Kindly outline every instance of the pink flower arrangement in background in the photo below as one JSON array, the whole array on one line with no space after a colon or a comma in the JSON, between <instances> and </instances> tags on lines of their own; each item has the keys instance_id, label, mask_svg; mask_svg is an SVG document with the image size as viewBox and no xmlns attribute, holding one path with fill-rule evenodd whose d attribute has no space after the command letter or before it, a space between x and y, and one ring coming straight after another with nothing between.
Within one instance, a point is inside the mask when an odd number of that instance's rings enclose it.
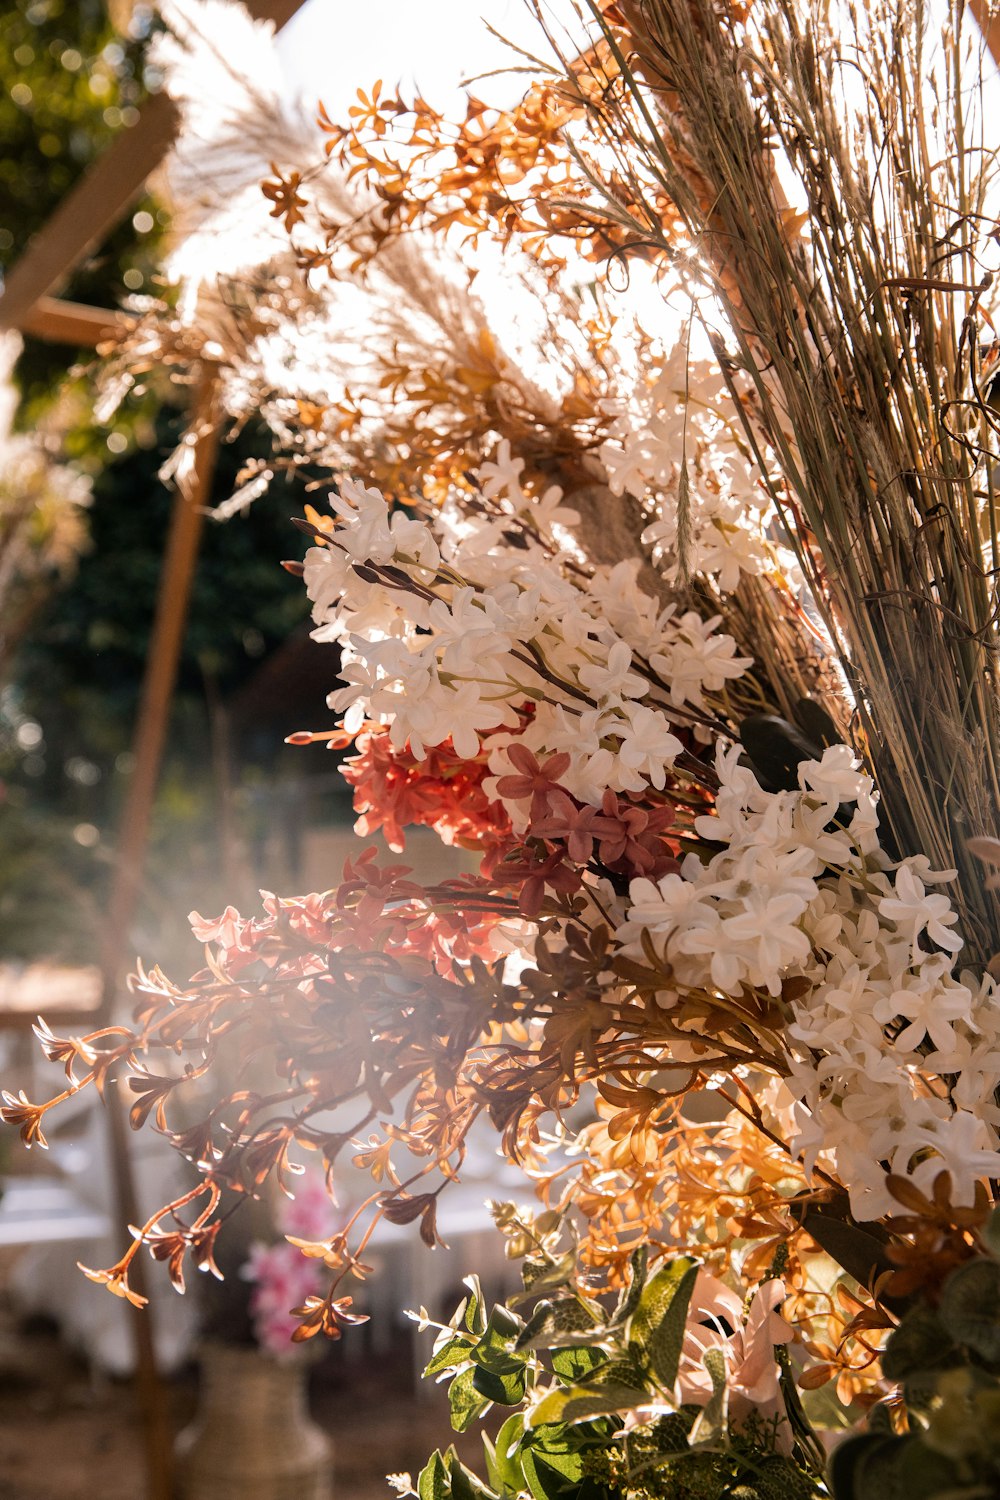
<instances>
[{"instance_id":1,"label":"pink flower arrangement in background","mask_svg":"<svg viewBox=\"0 0 1000 1500\"><path fill-rule=\"evenodd\" d=\"M311 1296L320 1295L326 1286L323 1263L304 1256L298 1248L284 1238L275 1244L255 1243L239 1274L253 1285L249 1305L255 1338L263 1351L281 1361L301 1356L301 1345L292 1342L292 1336L300 1321L292 1312ZM295 1199L283 1199L277 1217L276 1229L282 1235L312 1241L327 1239L334 1230L335 1209L329 1198L321 1172L306 1172L298 1182Z\"/></svg>"}]
</instances>

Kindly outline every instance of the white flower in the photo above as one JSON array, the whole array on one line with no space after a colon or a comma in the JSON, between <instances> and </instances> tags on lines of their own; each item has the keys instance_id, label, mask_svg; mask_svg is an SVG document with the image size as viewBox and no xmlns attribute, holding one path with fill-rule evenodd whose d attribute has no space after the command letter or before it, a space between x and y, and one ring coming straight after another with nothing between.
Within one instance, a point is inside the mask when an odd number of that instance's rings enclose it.
<instances>
[{"instance_id":1,"label":"white flower","mask_svg":"<svg viewBox=\"0 0 1000 1500\"><path fill-rule=\"evenodd\" d=\"M1000 1153L996 1148L996 1139L983 1122L967 1111L959 1110L949 1117L936 1123L933 1129L922 1132L921 1138L924 1145L932 1147L937 1156L919 1163L912 1175L916 1184L927 1192L942 1169L948 1171L952 1181L952 1201L961 1206L973 1203L976 1182L983 1179L1000 1177Z\"/></svg>"},{"instance_id":2,"label":"white flower","mask_svg":"<svg viewBox=\"0 0 1000 1500\"><path fill-rule=\"evenodd\" d=\"M509 654L514 641L502 627L502 611L490 607L493 601L478 595L474 589L468 587L455 590L450 604L438 598L428 608L428 625L434 632L434 643L441 669L452 675L494 682L505 682L508 676Z\"/></svg>"},{"instance_id":3,"label":"white flower","mask_svg":"<svg viewBox=\"0 0 1000 1500\"><path fill-rule=\"evenodd\" d=\"M408 683L406 691L397 698L398 705L390 730L390 740L395 748L402 749L408 741L411 752L418 760L424 758L426 745L434 746L450 738L458 755L465 759L473 759L480 751L480 731L492 729L506 722L507 710L505 703L483 700L479 683L464 681L449 687L441 683L434 672L421 672Z\"/></svg>"},{"instance_id":4,"label":"white flower","mask_svg":"<svg viewBox=\"0 0 1000 1500\"><path fill-rule=\"evenodd\" d=\"M650 663L669 686L671 701L679 706L689 702L698 706L704 704L704 692L719 692L727 681L739 678L752 664L752 658L737 657L734 639L728 635L714 635L722 616L703 621L693 612L686 612L675 624L676 634L670 648L652 653Z\"/></svg>"},{"instance_id":5,"label":"white flower","mask_svg":"<svg viewBox=\"0 0 1000 1500\"><path fill-rule=\"evenodd\" d=\"M387 503L377 489L366 487L350 479L340 481L339 491L332 494L330 500L331 509L344 523L335 530L335 538L353 560L386 564L395 557L396 545L389 523L389 512Z\"/></svg>"},{"instance_id":6,"label":"white flower","mask_svg":"<svg viewBox=\"0 0 1000 1500\"><path fill-rule=\"evenodd\" d=\"M520 483L520 478L525 466L523 458L512 458L509 440L503 438L498 445L494 461L484 462L477 471L477 477L485 497L491 499L502 495L514 496L521 500L523 494Z\"/></svg>"},{"instance_id":7,"label":"white flower","mask_svg":"<svg viewBox=\"0 0 1000 1500\"><path fill-rule=\"evenodd\" d=\"M663 714L644 705L630 703L624 705L627 722L619 721L619 732L622 737L617 757L619 774L623 790L643 790L644 780L660 791L665 787L666 770L671 767L683 748L681 741L673 734Z\"/></svg>"},{"instance_id":8,"label":"white flower","mask_svg":"<svg viewBox=\"0 0 1000 1500\"><path fill-rule=\"evenodd\" d=\"M961 937L949 930L958 919L946 895L926 893L922 882L914 873L909 862L904 862L897 869L895 879L895 895L883 897L877 905L881 916L895 923L899 931L908 937L912 950L916 950L919 936L925 931L930 939L949 952L956 953L964 946Z\"/></svg>"},{"instance_id":9,"label":"white flower","mask_svg":"<svg viewBox=\"0 0 1000 1500\"><path fill-rule=\"evenodd\" d=\"M940 1051L946 1052L955 1045L956 1037L953 1023L968 1018L971 1008L971 994L964 986L951 980L949 976L934 973L931 965L925 965L917 972L906 976L902 986L893 990L877 1002L873 1009L874 1018L885 1026L899 1017L908 1022L895 1038L895 1048L914 1052L927 1039Z\"/></svg>"},{"instance_id":10,"label":"white flower","mask_svg":"<svg viewBox=\"0 0 1000 1500\"><path fill-rule=\"evenodd\" d=\"M805 790L814 792L826 802L836 805L847 802L855 802L872 788L871 779L860 771L860 761L848 745L836 744L825 749L819 761L804 761L799 764L798 771L799 784Z\"/></svg>"},{"instance_id":11,"label":"white flower","mask_svg":"<svg viewBox=\"0 0 1000 1500\"><path fill-rule=\"evenodd\" d=\"M578 669L578 678L581 685L599 702L610 697L625 698L640 698L648 691L649 683L643 678L629 671L632 659L632 651L626 642L618 639L610 649L604 662L587 662Z\"/></svg>"},{"instance_id":12,"label":"white flower","mask_svg":"<svg viewBox=\"0 0 1000 1500\"><path fill-rule=\"evenodd\" d=\"M678 947L685 953L704 952L709 954L713 979L729 993L736 993L742 980L766 988L772 994L779 995L785 971L791 966L804 963L810 954L809 938L798 924L806 904L795 894L771 896L759 891L751 891L744 897L735 913L721 918L717 924L678 936Z\"/></svg>"},{"instance_id":13,"label":"white flower","mask_svg":"<svg viewBox=\"0 0 1000 1500\"><path fill-rule=\"evenodd\" d=\"M618 930L617 939L637 956L641 954L640 936L645 929L659 938L671 934L677 929L694 926L697 920L708 920L712 907L705 903L697 884L677 874L669 874L654 882L646 878L635 878L629 885L629 906L626 921Z\"/></svg>"},{"instance_id":14,"label":"white flower","mask_svg":"<svg viewBox=\"0 0 1000 1500\"><path fill-rule=\"evenodd\" d=\"M341 550L325 546L314 546L307 551L304 561L304 580L308 596L313 602L313 619L318 624L325 622L331 609L338 604L352 575L348 560Z\"/></svg>"}]
</instances>

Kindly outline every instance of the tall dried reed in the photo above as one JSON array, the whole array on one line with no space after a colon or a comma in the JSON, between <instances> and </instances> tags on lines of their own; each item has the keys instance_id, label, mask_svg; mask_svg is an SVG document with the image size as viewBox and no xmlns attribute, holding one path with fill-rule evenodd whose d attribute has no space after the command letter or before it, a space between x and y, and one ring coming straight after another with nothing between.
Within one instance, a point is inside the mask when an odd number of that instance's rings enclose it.
<instances>
[{"instance_id":1,"label":"tall dried reed","mask_svg":"<svg viewBox=\"0 0 1000 1500\"><path fill-rule=\"evenodd\" d=\"M971 836L1000 831L1000 722L997 692L997 416L989 401L990 295L997 248L995 161L982 118L989 85L979 35L960 2L937 28L923 0L893 0L874 8L768 0L739 13L706 0L625 0L591 9L603 36L584 59L563 56L569 86L585 96L601 148L590 153L587 170L604 191L609 217L623 219L615 181L629 182L629 227L636 245L685 265L722 366L753 392L741 402L745 428L853 690L855 739L873 765L883 796L884 816L902 853L924 852L934 866L957 868L967 951L981 961L1000 948L1000 907L966 845ZM665 193L680 212L686 238L662 230L653 205Z\"/></svg>"}]
</instances>

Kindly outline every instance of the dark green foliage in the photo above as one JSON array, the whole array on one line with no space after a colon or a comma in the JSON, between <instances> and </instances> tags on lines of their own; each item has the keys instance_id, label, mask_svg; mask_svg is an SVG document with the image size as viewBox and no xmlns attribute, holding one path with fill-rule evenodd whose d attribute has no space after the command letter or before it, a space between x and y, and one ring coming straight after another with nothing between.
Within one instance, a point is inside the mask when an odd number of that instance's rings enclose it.
<instances>
[{"instance_id":1,"label":"dark green foliage","mask_svg":"<svg viewBox=\"0 0 1000 1500\"><path fill-rule=\"evenodd\" d=\"M921 1304L910 1310L889 1338L881 1360L885 1375L901 1383L911 1431L893 1435L891 1423L876 1410L865 1433L848 1439L836 1450L830 1465L830 1484L835 1500L978 1500L1000 1495L1000 1266L992 1257L980 1256L954 1269L945 1282L937 1309ZM984 1238L989 1246L996 1240L992 1224Z\"/></svg>"},{"instance_id":2,"label":"dark green foliage","mask_svg":"<svg viewBox=\"0 0 1000 1500\"><path fill-rule=\"evenodd\" d=\"M33 642L25 657L26 676L63 687L83 681L102 698L112 715L122 714L129 723L135 708L136 684L145 660L174 494L156 478L164 457L181 437L184 422L178 414L164 410L158 421L155 447L136 450L104 470L95 483L91 523L92 547L73 582L54 599L34 632ZM266 497L226 524L207 521L201 541L178 684L181 693L202 697L206 671L224 695L233 691L254 671L261 656L285 641L306 615L308 603L302 584L280 568L280 558L303 556L305 541L290 522L302 510L304 493L279 477ZM259 429L247 429L236 444L222 446L213 495L219 501L232 491L242 461L268 441Z\"/></svg>"}]
</instances>

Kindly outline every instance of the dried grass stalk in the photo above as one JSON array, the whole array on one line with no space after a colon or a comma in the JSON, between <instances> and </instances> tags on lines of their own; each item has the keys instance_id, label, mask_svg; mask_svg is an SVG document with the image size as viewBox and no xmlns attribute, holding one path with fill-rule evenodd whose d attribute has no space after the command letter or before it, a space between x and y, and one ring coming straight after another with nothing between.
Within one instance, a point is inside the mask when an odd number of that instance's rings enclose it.
<instances>
[{"instance_id":1,"label":"dried grass stalk","mask_svg":"<svg viewBox=\"0 0 1000 1500\"><path fill-rule=\"evenodd\" d=\"M980 343L993 335L985 306L997 253L990 210L995 154L984 144L979 36L967 37L960 2L937 35L922 0L893 0L870 9L766 0L745 17L705 0L623 0L594 10L615 60L596 92L589 79L592 119L619 172L648 185L648 211L632 218L636 241L675 262L681 253L712 291L701 307L724 368L749 376L754 396L742 406L748 434L855 694L855 737L879 777L886 819L901 852L924 852L934 866L958 868L964 929L971 953L982 960L1000 947L1000 906L966 847L969 837L1000 829L1000 722L997 699L995 414L983 394ZM687 246L662 231L650 205L666 191L686 224ZM580 61L566 64L572 85L579 87Z\"/></svg>"}]
</instances>

